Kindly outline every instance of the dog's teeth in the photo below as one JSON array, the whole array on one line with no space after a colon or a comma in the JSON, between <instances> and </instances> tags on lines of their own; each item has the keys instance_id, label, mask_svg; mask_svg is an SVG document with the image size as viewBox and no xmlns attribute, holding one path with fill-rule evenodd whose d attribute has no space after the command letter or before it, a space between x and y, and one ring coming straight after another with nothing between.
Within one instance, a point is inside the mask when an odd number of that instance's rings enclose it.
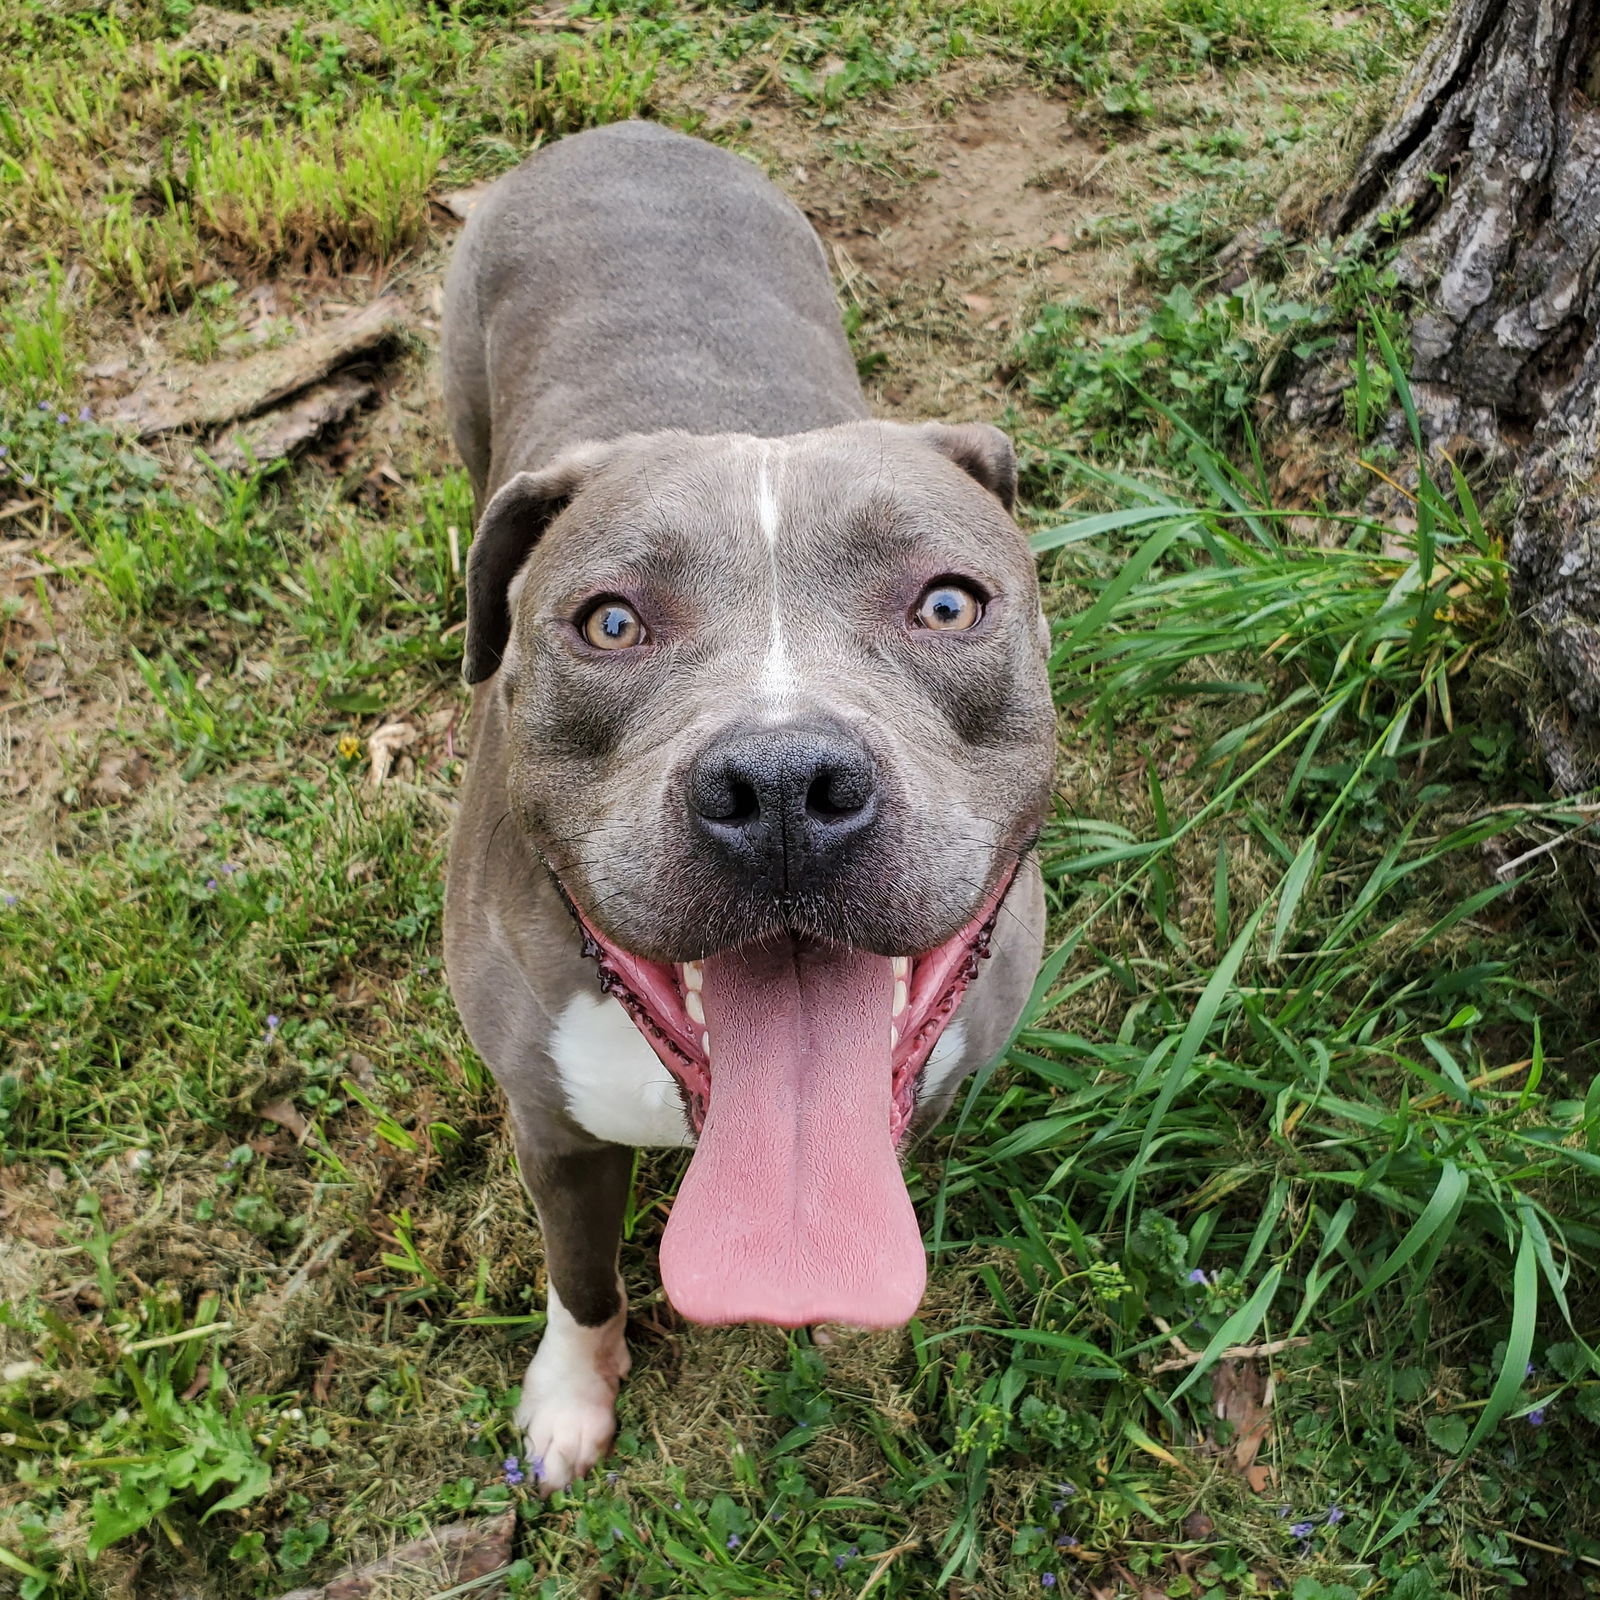
<instances>
[{"instance_id":1,"label":"dog's teeth","mask_svg":"<svg viewBox=\"0 0 1600 1600\"><path fill-rule=\"evenodd\" d=\"M686 990L697 991L701 989L703 984L703 972L702 963L698 961L683 963L681 969L682 977Z\"/></svg>"},{"instance_id":2,"label":"dog's teeth","mask_svg":"<svg viewBox=\"0 0 1600 1600\"><path fill-rule=\"evenodd\" d=\"M893 976L897 979L904 979L908 977L910 964L908 956L897 956L892 959Z\"/></svg>"},{"instance_id":3,"label":"dog's teeth","mask_svg":"<svg viewBox=\"0 0 1600 1600\"><path fill-rule=\"evenodd\" d=\"M896 981L893 998L893 1015L898 1016L905 1010L908 1002L908 990L906 982L902 979Z\"/></svg>"},{"instance_id":4,"label":"dog's teeth","mask_svg":"<svg viewBox=\"0 0 1600 1600\"><path fill-rule=\"evenodd\" d=\"M695 1023L704 1025L706 1019L701 994L696 990L691 988L686 991L684 1003L686 1012Z\"/></svg>"},{"instance_id":5,"label":"dog's teeth","mask_svg":"<svg viewBox=\"0 0 1600 1600\"><path fill-rule=\"evenodd\" d=\"M890 1036L891 1050L898 1046L900 1035L897 1027L891 1025Z\"/></svg>"},{"instance_id":6,"label":"dog's teeth","mask_svg":"<svg viewBox=\"0 0 1600 1600\"><path fill-rule=\"evenodd\" d=\"M702 1050L709 1064L710 1058L710 1041L709 1032L707 1031L702 1033Z\"/></svg>"}]
</instances>

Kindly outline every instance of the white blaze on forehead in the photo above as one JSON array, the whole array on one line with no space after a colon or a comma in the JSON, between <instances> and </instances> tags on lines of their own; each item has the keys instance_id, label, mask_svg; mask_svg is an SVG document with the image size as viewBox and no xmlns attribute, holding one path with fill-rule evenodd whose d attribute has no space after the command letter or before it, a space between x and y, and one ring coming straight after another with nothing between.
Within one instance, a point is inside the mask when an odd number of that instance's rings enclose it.
<instances>
[{"instance_id":1,"label":"white blaze on forehead","mask_svg":"<svg viewBox=\"0 0 1600 1600\"><path fill-rule=\"evenodd\" d=\"M759 691L769 700L782 700L791 693L793 676L781 615L778 547L779 505L774 473L776 448L771 441L757 440L756 501L757 523L763 536L768 556L771 593L771 611L767 650L759 680Z\"/></svg>"}]
</instances>

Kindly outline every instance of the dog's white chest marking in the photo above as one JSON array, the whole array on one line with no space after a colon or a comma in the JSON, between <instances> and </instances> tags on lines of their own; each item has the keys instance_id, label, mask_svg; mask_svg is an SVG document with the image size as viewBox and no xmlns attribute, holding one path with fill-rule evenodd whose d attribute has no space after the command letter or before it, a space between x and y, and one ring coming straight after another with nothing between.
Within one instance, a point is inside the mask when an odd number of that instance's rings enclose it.
<instances>
[{"instance_id":1,"label":"dog's white chest marking","mask_svg":"<svg viewBox=\"0 0 1600 1600\"><path fill-rule=\"evenodd\" d=\"M692 1143L676 1084L616 999L578 992L559 1015L549 1045L572 1119L596 1138L630 1146L681 1147Z\"/></svg>"}]
</instances>

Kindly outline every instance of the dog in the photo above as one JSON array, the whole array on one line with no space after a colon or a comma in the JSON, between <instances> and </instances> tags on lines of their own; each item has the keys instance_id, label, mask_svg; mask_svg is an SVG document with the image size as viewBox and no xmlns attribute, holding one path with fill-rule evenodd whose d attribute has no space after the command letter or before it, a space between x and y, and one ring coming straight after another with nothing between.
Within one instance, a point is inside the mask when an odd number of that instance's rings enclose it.
<instances>
[{"instance_id":1,"label":"dog","mask_svg":"<svg viewBox=\"0 0 1600 1600\"><path fill-rule=\"evenodd\" d=\"M1032 848L1047 807L1056 738L1035 565L1013 517L1015 452L996 427L872 420L838 313L820 241L800 211L746 159L657 125L630 121L561 140L492 185L472 212L448 268L442 367L449 424L477 496L467 567L464 675L473 687L471 748L448 860L445 936L449 984L470 1038L504 1090L520 1169L544 1232L548 1322L524 1380L517 1421L546 1492L586 1473L614 1437L617 1387L629 1368L619 1250L635 1147L694 1146L660 1246L662 1286L691 1321L896 1326L914 1315L925 1285L924 1246L899 1165L902 1145L942 1118L962 1077L1006 1048L1040 964L1045 902Z\"/></svg>"}]
</instances>

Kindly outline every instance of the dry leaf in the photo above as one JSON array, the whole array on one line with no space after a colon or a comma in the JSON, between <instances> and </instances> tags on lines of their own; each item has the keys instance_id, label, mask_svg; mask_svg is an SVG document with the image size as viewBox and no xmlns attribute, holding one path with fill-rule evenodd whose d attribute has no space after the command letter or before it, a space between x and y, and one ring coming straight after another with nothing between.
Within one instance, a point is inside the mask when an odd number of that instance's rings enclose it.
<instances>
[{"instance_id":1,"label":"dry leaf","mask_svg":"<svg viewBox=\"0 0 1600 1600\"><path fill-rule=\"evenodd\" d=\"M1270 1374L1253 1361L1224 1358L1216 1364L1212 1379L1214 1413L1218 1418L1231 1424L1233 1431L1229 1452L1233 1466L1242 1473L1248 1471L1270 1435L1273 1383Z\"/></svg>"},{"instance_id":2,"label":"dry leaf","mask_svg":"<svg viewBox=\"0 0 1600 1600\"><path fill-rule=\"evenodd\" d=\"M416 741L419 731L409 723L397 720L383 724L368 738L367 745L370 763L369 780L375 786L381 786L391 774L396 755Z\"/></svg>"},{"instance_id":3,"label":"dry leaf","mask_svg":"<svg viewBox=\"0 0 1600 1600\"><path fill-rule=\"evenodd\" d=\"M491 186L487 181L436 197L437 203L453 216L465 222Z\"/></svg>"},{"instance_id":4,"label":"dry leaf","mask_svg":"<svg viewBox=\"0 0 1600 1600\"><path fill-rule=\"evenodd\" d=\"M91 794L108 804L115 804L130 797L148 785L154 770L142 753L136 751L128 755L107 753L101 755L95 776L89 783Z\"/></svg>"},{"instance_id":5,"label":"dry leaf","mask_svg":"<svg viewBox=\"0 0 1600 1600\"><path fill-rule=\"evenodd\" d=\"M324 1590L326 1600L366 1600L390 1592L386 1579L427 1579L427 1593L481 1579L509 1564L517 1513L509 1510L497 1518L452 1524L433 1529L429 1535L396 1548L389 1556L329 1581ZM475 1600L503 1593L503 1586L491 1585L475 1590Z\"/></svg>"},{"instance_id":6,"label":"dry leaf","mask_svg":"<svg viewBox=\"0 0 1600 1600\"><path fill-rule=\"evenodd\" d=\"M270 1102L258 1108L257 1115L278 1125L290 1132L297 1142L303 1144L310 1131L308 1122L291 1101L285 1098Z\"/></svg>"}]
</instances>

